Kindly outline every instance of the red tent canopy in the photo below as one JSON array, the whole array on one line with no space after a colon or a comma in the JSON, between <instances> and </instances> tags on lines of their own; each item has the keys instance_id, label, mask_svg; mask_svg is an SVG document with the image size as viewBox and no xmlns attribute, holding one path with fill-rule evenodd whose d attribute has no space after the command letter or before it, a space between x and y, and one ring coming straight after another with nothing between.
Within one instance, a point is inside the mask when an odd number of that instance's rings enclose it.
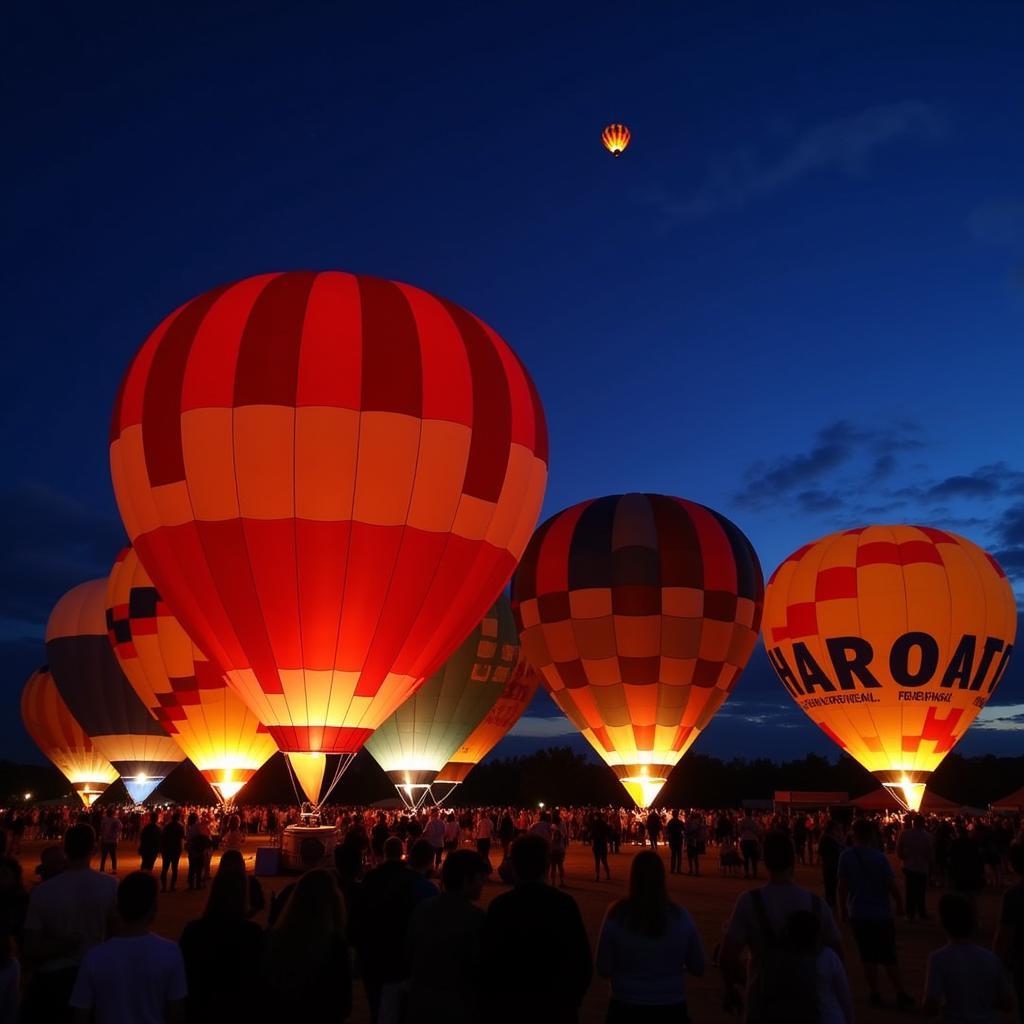
<instances>
[{"instance_id":1,"label":"red tent canopy","mask_svg":"<svg viewBox=\"0 0 1024 1024\"><path fill-rule=\"evenodd\" d=\"M993 802L991 806L993 810L1017 812L1024 808L1024 787L1016 790L1000 800Z\"/></svg>"},{"instance_id":2,"label":"red tent canopy","mask_svg":"<svg viewBox=\"0 0 1024 1024\"><path fill-rule=\"evenodd\" d=\"M884 787L880 787L876 790L868 793L851 801L852 805L863 810L900 811L905 810L894 797L889 790ZM938 812L955 811L960 806L930 790L926 790L921 807L922 812Z\"/></svg>"}]
</instances>

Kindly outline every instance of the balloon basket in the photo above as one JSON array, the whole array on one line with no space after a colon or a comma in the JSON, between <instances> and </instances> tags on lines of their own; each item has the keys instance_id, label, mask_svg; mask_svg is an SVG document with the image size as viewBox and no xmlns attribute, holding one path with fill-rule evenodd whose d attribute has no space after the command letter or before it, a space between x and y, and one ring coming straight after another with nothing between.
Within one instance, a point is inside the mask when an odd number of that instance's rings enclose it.
<instances>
[{"instance_id":1,"label":"balloon basket","mask_svg":"<svg viewBox=\"0 0 1024 1024\"><path fill-rule=\"evenodd\" d=\"M333 866L333 851L341 841L341 834L338 828L330 826L314 826L290 825L283 830L281 841L281 869L286 872L300 873L312 867Z\"/></svg>"}]
</instances>

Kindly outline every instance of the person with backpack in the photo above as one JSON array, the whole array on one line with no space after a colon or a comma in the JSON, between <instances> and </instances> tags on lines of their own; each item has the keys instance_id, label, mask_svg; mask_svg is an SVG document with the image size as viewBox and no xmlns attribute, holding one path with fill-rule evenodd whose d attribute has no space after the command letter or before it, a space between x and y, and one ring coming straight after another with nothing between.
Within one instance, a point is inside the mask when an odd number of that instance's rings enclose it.
<instances>
[{"instance_id":1,"label":"person with backpack","mask_svg":"<svg viewBox=\"0 0 1024 1024\"><path fill-rule=\"evenodd\" d=\"M873 821L861 817L853 826L853 845L842 852L838 866L838 902L841 918L850 922L869 989L871 1004L883 1005L878 983L880 966L884 968L895 991L898 1010L912 1010L915 1006L914 998L905 991L898 965L893 905L899 914L903 913L902 896L891 865L885 854L874 845L877 834Z\"/></svg>"},{"instance_id":2,"label":"person with backpack","mask_svg":"<svg viewBox=\"0 0 1024 1024\"><path fill-rule=\"evenodd\" d=\"M746 977L746 1024L815 1024L819 1020L816 958L800 957L783 938L791 917L798 912L810 912L819 923L819 944L832 949L842 961L841 937L832 913L820 897L794 883L795 850L788 834L770 831L764 838L762 847L763 861L769 875L768 884L740 894L726 928L719 955L725 988L723 1007L730 1012L738 1012L743 1006L742 983ZM793 979L794 969L802 980Z\"/></svg>"},{"instance_id":3,"label":"person with backpack","mask_svg":"<svg viewBox=\"0 0 1024 1024\"><path fill-rule=\"evenodd\" d=\"M705 968L705 952L695 925L687 910L669 899L663 860L654 850L645 850L636 854L631 865L628 897L611 905L602 924L596 955L596 973L611 980L611 997L607 1017L608 1024L628 1024L635 1021L662 1020L685 1024L689 1021L686 991L686 974L701 976Z\"/></svg>"}]
</instances>

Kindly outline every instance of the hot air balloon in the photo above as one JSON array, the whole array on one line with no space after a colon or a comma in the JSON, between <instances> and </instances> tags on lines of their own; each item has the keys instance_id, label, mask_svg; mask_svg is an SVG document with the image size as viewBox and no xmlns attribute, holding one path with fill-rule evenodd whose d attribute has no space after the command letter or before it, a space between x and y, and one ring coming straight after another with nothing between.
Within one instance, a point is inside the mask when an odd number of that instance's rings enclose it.
<instances>
[{"instance_id":1,"label":"hot air balloon","mask_svg":"<svg viewBox=\"0 0 1024 1024\"><path fill-rule=\"evenodd\" d=\"M277 749L271 737L241 699L228 686L221 672L202 654L169 611L131 548L125 548L118 556L107 582L106 625L116 658L139 698L214 789L223 802L229 802Z\"/></svg>"},{"instance_id":2,"label":"hot air balloon","mask_svg":"<svg viewBox=\"0 0 1024 1024\"><path fill-rule=\"evenodd\" d=\"M208 292L172 313L147 339L128 370L115 405L110 450L114 490L132 545L168 607L295 764L340 753L342 769L376 727L443 663L483 616L507 581L536 522L547 476L547 439L542 408L530 377L508 345L489 327L457 305L406 285L342 273L297 272L258 276Z\"/></svg>"},{"instance_id":3,"label":"hot air balloon","mask_svg":"<svg viewBox=\"0 0 1024 1024\"><path fill-rule=\"evenodd\" d=\"M783 685L804 712L836 743L874 774L908 809L919 810L929 776L970 725L1005 673L1016 632L1016 607L1011 587L998 563L974 543L947 531L917 526L867 526L836 533L799 548L777 568L766 590L763 631L768 655Z\"/></svg>"},{"instance_id":4,"label":"hot air balloon","mask_svg":"<svg viewBox=\"0 0 1024 1024\"><path fill-rule=\"evenodd\" d=\"M146 709L133 690L116 660L108 638L105 620L106 579L97 579L78 585L64 595L53 608L46 627L46 646L50 669L60 695L95 747L115 768L135 803L142 803L183 759L182 752Z\"/></svg>"},{"instance_id":5,"label":"hot air balloon","mask_svg":"<svg viewBox=\"0 0 1024 1024\"><path fill-rule=\"evenodd\" d=\"M366 747L394 784L403 800L411 807L418 807L427 797L436 775L501 696L511 677L519 656L519 643L508 599L502 594L483 619L437 672L378 727L366 743Z\"/></svg>"},{"instance_id":6,"label":"hot air balloon","mask_svg":"<svg viewBox=\"0 0 1024 1024\"><path fill-rule=\"evenodd\" d=\"M535 532L513 580L513 606L526 659L541 671L549 694L612 769L639 807L650 806L673 768L731 691L756 644L763 592L760 564L750 543L734 524L709 508L676 497L632 493L582 502L551 517Z\"/></svg>"},{"instance_id":7,"label":"hot air balloon","mask_svg":"<svg viewBox=\"0 0 1024 1024\"><path fill-rule=\"evenodd\" d=\"M22 720L27 731L41 751L69 781L86 807L90 806L117 777L117 772L107 759L99 753L73 716L58 691L48 668L44 666L31 675L22 691L21 704Z\"/></svg>"},{"instance_id":8,"label":"hot air balloon","mask_svg":"<svg viewBox=\"0 0 1024 1024\"><path fill-rule=\"evenodd\" d=\"M631 135L629 128L622 124L613 123L606 126L602 132L601 141L607 151L617 158L623 153L630 143Z\"/></svg>"},{"instance_id":9,"label":"hot air balloon","mask_svg":"<svg viewBox=\"0 0 1024 1024\"><path fill-rule=\"evenodd\" d=\"M437 804L443 803L470 772L497 744L519 719L534 696L540 683L540 675L522 659L512 673L500 697L480 723L462 743L438 773L431 787L431 796Z\"/></svg>"}]
</instances>

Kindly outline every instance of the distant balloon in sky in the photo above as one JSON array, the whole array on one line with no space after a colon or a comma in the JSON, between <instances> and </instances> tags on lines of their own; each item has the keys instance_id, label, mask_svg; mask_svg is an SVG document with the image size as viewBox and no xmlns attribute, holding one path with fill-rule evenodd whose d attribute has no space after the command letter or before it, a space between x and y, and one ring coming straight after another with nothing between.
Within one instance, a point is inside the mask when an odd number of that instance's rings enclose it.
<instances>
[{"instance_id":1,"label":"distant balloon in sky","mask_svg":"<svg viewBox=\"0 0 1024 1024\"><path fill-rule=\"evenodd\" d=\"M429 789L438 772L501 697L515 669L519 656L519 642L508 599L501 594L488 613L438 671L434 674L383 723L366 742L366 747L394 784L403 800L411 806L418 806L429 794Z\"/></svg>"},{"instance_id":2,"label":"distant balloon in sky","mask_svg":"<svg viewBox=\"0 0 1024 1024\"><path fill-rule=\"evenodd\" d=\"M150 714L136 695L117 662L108 637L105 618L106 579L97 579L78 585L63 596L53 608L46 627L46 646L50 669L60 695L95 747L116 769L133 800L142 803L184 758L180 749Z\"/></svg>"},{"instance_id":3,"label":"distant balloon in sky","mask_svg":"<svg viewBox=\"0 0 1024 1024\"><path fill-rule=\"evenodd\" d=\"M670 772L732 690L755 645L761 616L763 587L760 565L751 543L732 522L707 507L675 497L632 493L583 502L553 516L536 530L513 580L513 603L526 659L540 670L550 695L616 774L638 806L647 807L661 790Z\"/></svg>"},{"instance_id":4,"label":"distant balloon in sky","mask_svg":"<svg viewBox=\"0 0 1024 1024\"><path fill-rule=\"evenodd\" d=\"M228 685L219 669L202 654L167 608L131 547L119 553L107 583L106 624L116 658L139 698L172 737L225 803L235 797L241 788L278 749L264 727Z\"/></svg>"},{"instance_id":5,"label":"distant balloon in sky","mask_svg":"<svg viewBox=\"0 0 1024 1024\"><path fill-rule=\"evenodd\" d=\"M107 759L101 755L85 732L75 719L57 690L56 685L47 667L35 671L25 684L21 699L22 720L27 731L40 750L68 780L85 805L90 806L117 777L117 772Z\"/></svg>"},{"instance_id":6,"label":"distant balloon in sky","mask_svg":"<svg viewBox=\"0 0 1024 1024\"><path fill-rule=\"evenodd\" d=\"M168 607L294 762L320 760L335 752L344 766L378 725L431 676L477 624L505 585L537 520L547 477L547 434L535 385L512 350L491 328L459 306L404 284L335 272L297 272L257 276L206 293L173 312L147 339L126 374L114 409L110 455L115 495L132 544Z\"/></svg>"},{"instance_id":7,"label":"distant balloon in sky","mask_svg":"<svg viewBox=\"0 0 1024 1024\"><path fill-rule=\"evenodd\" d=\"M623 153L630 143L631 135L629 128L622 124L613 123L605 127L601 136L602 143L608 152L617 158Z\"/></svg>"},{"instance_id":8,"label":"distant balloon in sky","mask_svg":"<svg viewBox=\"0 0 1024 1024\"><path fill-rule=\"evenodd\" d=\"M438 803L442 803L460 783L464 781L474 767L504 738L519 719L537 692L542 677L521 657L500 697L473 732L464 740L437 774L431 789L431 797Z\"/></svg>"},{"instance_id":9,"label":"distant balloon in sky","mask_svg":"<svg viewBox=\"0 0 1024 1024\"><path fill-rule=\"evenodd\" d=\"M798 705L834 742L868 769L909 810L919 809L929 777L983 708L1006 671L1015 638L1017 611L1011 587L999 563L975 544L947 531L922 526L868 526L839 532L799 548L776 569L766 590L763 630L768 655L779 678Z\"/></svg>"}]
</instances>

